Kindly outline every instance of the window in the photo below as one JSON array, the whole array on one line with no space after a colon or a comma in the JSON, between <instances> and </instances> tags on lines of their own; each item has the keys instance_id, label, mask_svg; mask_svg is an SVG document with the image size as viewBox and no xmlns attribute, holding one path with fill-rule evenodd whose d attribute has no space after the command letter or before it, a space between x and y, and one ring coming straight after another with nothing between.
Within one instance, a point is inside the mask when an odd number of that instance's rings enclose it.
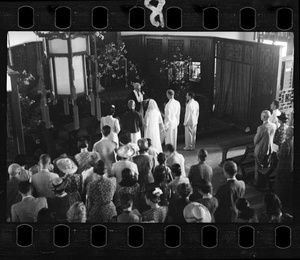
<instances>
[{"instance_id":1,"label":"window","mask_svg":"<svg viewBox=\"0 0 300 260\"><path fill-rule=\"evenodd\" d=\"M190 66L189 67L189 80L192 81L200 81L201 77L201 62L191 62Z\"/></svg>"},{"instance_id":2,"label":"window","mask_svg":"<svg viewBox=\"0 0 300 260\"><path fill-rule=\"evenodd\" d=\"M269 40L263 40L263 43L267 44L271 44L272 46L272 44L277 45L282 47L281 50L281 57L286 57L287 49L287 42L277 41L273 42L275 41Z\"/></svg>"}]
</instances>

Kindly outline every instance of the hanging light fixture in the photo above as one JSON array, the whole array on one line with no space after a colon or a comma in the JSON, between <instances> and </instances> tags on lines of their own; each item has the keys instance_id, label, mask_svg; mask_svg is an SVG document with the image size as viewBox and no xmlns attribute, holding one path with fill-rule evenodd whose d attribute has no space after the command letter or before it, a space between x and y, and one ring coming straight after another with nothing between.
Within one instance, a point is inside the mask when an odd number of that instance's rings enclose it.
<instances>
[{"instance_id":1,"label":"hanging light fixture","mask_svg":"<svg viewBox=\"0 0 300 260\"><path fill-rule=\"evenodd\" d=\"M69 100L71 100L73 106L74 126L75 130L79 129L79 119L77 102L76 101L78 96L86 95L88 94L85 57L88 53L88 35L83 33L63 32L36 32L39 36L44 38L44 51L46 54L49 61L51 84L52 90L56 99L64 99L64 111L67 116L69 113Z\"/></svg>"}]
</instances>

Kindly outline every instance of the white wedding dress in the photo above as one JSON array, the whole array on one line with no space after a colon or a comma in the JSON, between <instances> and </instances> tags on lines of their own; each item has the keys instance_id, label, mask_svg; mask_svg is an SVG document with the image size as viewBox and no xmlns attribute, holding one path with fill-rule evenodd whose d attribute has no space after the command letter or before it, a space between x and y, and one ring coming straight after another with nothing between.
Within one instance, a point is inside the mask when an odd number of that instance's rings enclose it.
<instances>
[{"instance_id":1,"label":"white wedding dress","mask_svg":"<svg viewBox=\"0 0 300 260\"><path fill-rule=\"evenodd\" d=\"M160 124L163 124L163 122L160 111L158 108L157 103L152 99L150 99L149 102L148 108L145 114L144 120L145 124L144 131L144 137L146 138L150 138L152 142L152 147L153 147L160 153L162 152L162 148L160 134Z\"/></svg>"}]
</instances>

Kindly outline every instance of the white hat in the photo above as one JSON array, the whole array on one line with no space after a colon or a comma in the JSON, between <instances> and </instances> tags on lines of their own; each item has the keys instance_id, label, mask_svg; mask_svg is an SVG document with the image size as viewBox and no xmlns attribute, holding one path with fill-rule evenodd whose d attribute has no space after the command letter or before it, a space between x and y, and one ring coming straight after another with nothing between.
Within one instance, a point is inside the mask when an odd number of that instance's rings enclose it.
<instances>
[{"instance_id":1,"label":"white hat","mask_svg":"<svg viewBox=\"0 0 300 260\"><path fill-rule=\"evenodd\" d=\"M183 211L183 215L187 223L210 223L211 221L211 215L208 209L203 205L197 202L194 202L190 203L185 207Z\"/></svg>"}]
</instances>

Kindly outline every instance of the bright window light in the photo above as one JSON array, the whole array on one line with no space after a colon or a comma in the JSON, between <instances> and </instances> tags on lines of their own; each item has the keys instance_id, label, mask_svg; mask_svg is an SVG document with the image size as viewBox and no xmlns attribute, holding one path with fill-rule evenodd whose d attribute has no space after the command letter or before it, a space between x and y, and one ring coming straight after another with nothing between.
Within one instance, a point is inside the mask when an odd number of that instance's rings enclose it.
<instances>
[{"instance_id":1,"label":"bright window light","mask_svg":"<svg viewBox=\"0 0 300 260\"><path fill-rule=\"evenodd\" d=\"M261 43L268 44L272 44L280 46L282 46L281 51L281 57L285 57L287 52L287 42L276 41L274 42L270 40L263 40L263 42Z\"/></svg>"}]
</instances>

